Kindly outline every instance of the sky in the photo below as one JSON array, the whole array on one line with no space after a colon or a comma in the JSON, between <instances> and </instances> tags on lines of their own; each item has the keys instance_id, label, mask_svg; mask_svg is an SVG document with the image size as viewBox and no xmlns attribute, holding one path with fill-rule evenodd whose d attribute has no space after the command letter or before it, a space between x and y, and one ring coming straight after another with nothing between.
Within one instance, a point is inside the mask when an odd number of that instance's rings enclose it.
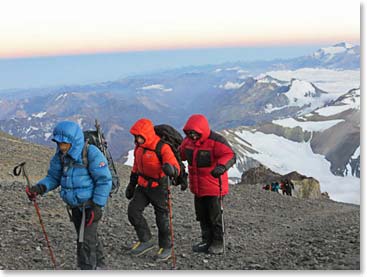
<instances>
[{"instance_id":1,"label":"sky","mask_svg":"<svg viewBox=\"0 0 367 277\"><path fill-rule=\"evenodd\" d=\"M344 41L354 44L360 44L360 1L352 0L303 0L299 1L283 0L246 0L153 0L65 0L61 1L39 0L10 0L0 2L0 93L5 90L23 88L35 88L66 85L80 85L114 80L128 76L192 65L219 64L224 62L239 61L285 59L311 54L322 46L329 46Z\"/></svg>"},{"instance_id":2,"label":"sky","mask_svg":"<svg viewBox=\"0 0 367 277\"><path fill-rule=\"evenodd\" d=\"M61 1L39 0L13 0L0 2L0 58L11 58L112 52L221 47L242 47L317 44L325 44L348 40L353 43L358 43L360 28L360 1L352 0L316 0L299 1L283 0L258 0L254 1L226 0L197 1L193 0L178 1L172 0L136 0L132 1L110 0L65 0Z\"/></svg>"}]
</instances>

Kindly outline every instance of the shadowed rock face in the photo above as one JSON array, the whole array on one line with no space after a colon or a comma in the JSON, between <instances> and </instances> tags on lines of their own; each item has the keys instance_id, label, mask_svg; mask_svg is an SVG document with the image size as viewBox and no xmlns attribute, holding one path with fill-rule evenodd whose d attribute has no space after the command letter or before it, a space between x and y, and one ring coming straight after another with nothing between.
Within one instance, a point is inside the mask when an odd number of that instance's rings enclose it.
<instances>
[{"instance_id":1,"label":"shadowed rock face","mask_svg":"<svg viewBox=\"0 0 367 277\"><path fill-rule=\"evenodd\" d=\"M282 175L279 174L274 172L268 168L262 165L259 166L254 168L252 168L243 173L241 180L241 183L246 184L267 184L281 179Z\"/></svg>"},{"instance_id":2,"label":"shadowed rock face","mask_svg":"<svg viewBox=\"0 0 367 277\"><path fill-rule=\"evenodd\" d=\"M351 158L353 154L360 145L360 111L351 111L345 117L345 122L342 122L323 132L315 133L311 141L311 145L313 152L325 155L326 159L331 163L330 171L334 174L340 176L351 175L351 172L346 172L346 165L351 164L353 173L355 170L354 176L360 176L359 161L352 164Z\"/></svg>"}]
</instances>

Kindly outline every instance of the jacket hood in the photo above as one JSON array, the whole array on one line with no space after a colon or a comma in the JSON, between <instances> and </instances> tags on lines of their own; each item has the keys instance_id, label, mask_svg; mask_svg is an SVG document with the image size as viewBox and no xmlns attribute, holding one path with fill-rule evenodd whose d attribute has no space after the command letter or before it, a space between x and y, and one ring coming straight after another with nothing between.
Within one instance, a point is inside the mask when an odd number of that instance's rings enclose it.
<instances>
[{"instance_id":1,"label":"jacket hood","mask_svg":"<svg viewBox=\"0 0 367 277\"><path fill-rule=\"evenodd\" d=\"M201 139L200 137L199 141L204 141L209 137L210 133L210 127L207 119L204 115L198 114L193 114L188 120L185 125L183 129L185 131L193 130L198 133L201 134Z\"/></svg>"},{"instance_id":2,"label":"jacket hood","mask_svg":"<svg viewBox=\"0 0 367 277\"><path fill-rule=\"evenodd\" d=\"M62 143L70 143L71 147L68 153L74 160L78 160L81 156L82 151L84 146L84 135L81 129L77 123L69 121L62 121L56 125L53 131L53 136L52 141ZM61 152L58 146L57 148L57 152Z\"/></svg>"},{"instance_id":3,"label":"jacket hood","mask_svg":"<svg viewBox=\"0 0 367 277\"><path fill-rule=\"evenodd\" d=\"M154 142L156 142L158 136L156 134L154 130L154 125L149 119L143 118L139 120L131 127L130 132L133 135L138 135L142 136L145 140L145 141L141 146L146 148L150 148L154 149L155 147Z\"/></svg>"}]
</instances>

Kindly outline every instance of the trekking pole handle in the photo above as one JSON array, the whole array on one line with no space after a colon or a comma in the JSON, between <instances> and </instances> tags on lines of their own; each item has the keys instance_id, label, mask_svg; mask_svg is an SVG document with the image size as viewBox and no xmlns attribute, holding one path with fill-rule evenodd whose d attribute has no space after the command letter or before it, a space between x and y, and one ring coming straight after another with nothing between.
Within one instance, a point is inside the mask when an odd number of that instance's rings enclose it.
<instances>
[{"instance_id":1,"label":"trekking pole handle","mask_svg":"<svg viewBox=\"0 0 367 277\"><path fill-rule=\"evenodd\" d=\"M22 162L15 166L13 170L13 174L16 176L20 176L23 172L23 177L26 179L27 185L30 189L31 185L28 175L27 175L25 167L26 163L24 160L23 162Z\"/></svg>"},{"instance_id":2,"label":"trekking pole handle","mask_svg":"<svg viewBox=\"0 0 367 277\"><path fill-rule=\"evenodd\" d=\"M19 176L20 175L22 171L22 167L24 166L26 162L22 162L18 164L14 167L13 171L13 175L15 176Z\"/></svg>"}]
</instances>

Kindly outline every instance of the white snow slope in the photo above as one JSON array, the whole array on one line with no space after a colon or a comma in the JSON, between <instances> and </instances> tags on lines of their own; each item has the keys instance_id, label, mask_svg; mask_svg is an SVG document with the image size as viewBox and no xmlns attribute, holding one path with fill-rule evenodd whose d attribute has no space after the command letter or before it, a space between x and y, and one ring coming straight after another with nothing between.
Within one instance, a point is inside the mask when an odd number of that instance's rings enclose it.
<instances>
[{"instance_id":1,"label":"white snow slope","mask_svg":"<svg viewBox=\"0 0 367 277\"><path fill-rule=\"evenodd\" d=\"M356 177L352 176L341 177L333 175L330 171L330 164L323 155L313 153L311 148L309 142L297 143L272 134L266 134L259 132L252 132L245 130L238 130L234 133L238 136L237 143L241 144L245 144L244 140L253 145L258 153L236 153L239 155L247 156L257 160L274 171L281 174L286 174L292 171L296 171L301 174L317 179L320 183L322 192L327 191L331 198L336 201L358 204L360 203L360 179ZM228 173L232 172L236 175L234 169ZM229 176L232 177L239 177L237 176Z\"/></svg>"}]
</instances>

